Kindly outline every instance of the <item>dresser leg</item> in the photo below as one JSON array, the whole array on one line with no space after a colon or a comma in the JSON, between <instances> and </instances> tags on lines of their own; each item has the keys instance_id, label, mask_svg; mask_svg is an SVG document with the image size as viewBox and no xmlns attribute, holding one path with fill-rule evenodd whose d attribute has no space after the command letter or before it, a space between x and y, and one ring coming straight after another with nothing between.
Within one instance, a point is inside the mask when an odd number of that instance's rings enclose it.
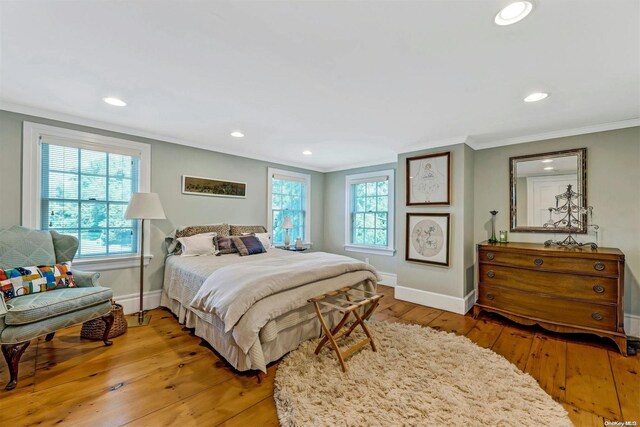
<instances>
[{"instance_id":1,"label":"dresser leg","mask_svg":"<svg viewBox=\"0 0 640 427\"><path fill-rule=\"evenodd\" d=\"M620 353L625 357L629 356L628 355L627 338L625 337L612 337L614 341L619 349ZM631 354L635 354L633 351Z\"/></svg>"},{"instance_id":2,"label":"dresser leg","mask_svg":"<svg viewBox=\"0 0 640 427\"><path fill-rule=\"evenodd\" d=\"M479 307L475 306L473 308L473 319L477 319L482 310Z\"/></svg>"}]
</instances>

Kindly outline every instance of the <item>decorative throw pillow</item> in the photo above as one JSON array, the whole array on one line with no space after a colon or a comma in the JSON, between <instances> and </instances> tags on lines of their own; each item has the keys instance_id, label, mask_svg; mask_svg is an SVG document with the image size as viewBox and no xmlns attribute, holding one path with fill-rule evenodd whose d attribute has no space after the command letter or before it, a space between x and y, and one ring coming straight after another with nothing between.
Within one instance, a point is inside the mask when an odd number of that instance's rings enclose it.
<instances>
[{"instance_id":1,"label":"decorative throw pillow","mask_svg":"<svg viewBox=\"0 0 640 427\"><path fill-rule=\"evenodd\" d=\"M181 237L176 240L182 245L182 256L215 255L216 251L214 240L217 234L214 232L210 232L206 233L202 233L187 237Z\"/></svg>"},{"instance_id":2,"label":"decorative throw pillow","mask_svg":"<svg viewBox=\"0 0 640 427\"><path fill-rule=\"evenodd\" d=\"M266 252L266 251L259 239L255 236L230 236L241 257L242 256L252 255Z\"/></svg>"},{"instance_id":3,"label":"decorative throw pillow","mask_svg":"<svg viewBox=\"0 0 640 427\"><path fill-rule=\"evenodd\" d=\"M265 227L261 225L230 225L230 236L239 236L244 234L259 233L263 233L267 231Z\"/></svg>"},{"instance_id":4,"label":"decorative throw pillow","mask_svg":"<svg viewBox=\"0 0 640 427\"><path fill-rule=\"evenodd\" d=\"M21 267L4 270L0 269L0 290L5 301L18 297L30 294L71 287L76 287L68 262L54 265Z\"/></svg>"},{"instance_id":5,"label":"decorative throw pillow","mask_svg":"<svg viewBox=\"0 0 640 427\"><path fill-rule=\"evenodd\" d=\"M229 225L225 223L218 224L197 225L181 227L175 231L174 235L175 237L168 242L168 247L167 249L170 254L180 255L182 252L182 248L178 239L182 237L188 237L199 234L214 232L219 236L229 236Z\"/></svg>"},{"instance_id":6,"label":"decorative throw pillow","mask_svg":"<svg viewBox=\"0 0 640 427\"><path fill-rule=\"evenodd\" d=\"M217 255L229 254L238 252L236 248L233 244L233 242L229 236L217 236L215 240L216 244Z\"/></svg>"},{"instance_id":7,"label":"decorative throw pillow","mask_svg":"<svg viewBox=\"0 0 640 427\"><path fill-rule=\"evenodd\" d=\"M271 242L271 235L268 233L253 233L253 235L259 239L265 249L266 250L270 249L272 245Z\"/></svg>"}]
</instances>

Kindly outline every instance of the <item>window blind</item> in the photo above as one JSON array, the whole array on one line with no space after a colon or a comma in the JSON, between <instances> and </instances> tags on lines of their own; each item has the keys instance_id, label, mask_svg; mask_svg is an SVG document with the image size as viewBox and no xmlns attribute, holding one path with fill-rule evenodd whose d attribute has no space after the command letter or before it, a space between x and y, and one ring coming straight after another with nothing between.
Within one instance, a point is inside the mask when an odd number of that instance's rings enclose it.
<instances>
[{"instance_id":1,"label":"window blind","mask_svg":"<svg viewBox=\"0 0 640 427\"><path fill-rule=\"evenodd\" d=\"M138 190L140 161L139 155L135 155L135 150L121 149L110 150L98 149L87 143L55 138L42 138L41 143L41 230L55 230L61 233L73 235L79 239L80 243L78 257L102 256L137 253L138 249L138 222L124 219L124 213L132 193Z\"/></svg>"}]
</instances>

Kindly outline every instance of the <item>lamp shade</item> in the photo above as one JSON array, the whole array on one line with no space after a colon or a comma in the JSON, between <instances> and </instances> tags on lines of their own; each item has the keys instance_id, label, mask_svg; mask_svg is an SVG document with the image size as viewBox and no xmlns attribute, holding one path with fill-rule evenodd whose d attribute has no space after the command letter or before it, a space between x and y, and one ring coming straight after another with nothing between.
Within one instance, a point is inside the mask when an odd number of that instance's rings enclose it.
<instances>
[{"instance_id":1,"label":"lamp shade","mask_svg":"<svg viewBox=\"0 0 640 427\"><path fill-rule=\"evenodd\" d=\"M138 193L133 193L124 215L126 219L166 219L164 211L157 193L144 193L136 192Z\"/></svg>"},{"instance_id":2,"label":"lamp shade","mask_svg":"<svg viewBox=\"0 0 640 427\"><path fill-rule=\"evenodd\" d=\"M286 229L292 229L293 227L292 222L290 217L286 216L287 217L284 217L281 227L281 228Z\"/></svg>"}]
</instances>

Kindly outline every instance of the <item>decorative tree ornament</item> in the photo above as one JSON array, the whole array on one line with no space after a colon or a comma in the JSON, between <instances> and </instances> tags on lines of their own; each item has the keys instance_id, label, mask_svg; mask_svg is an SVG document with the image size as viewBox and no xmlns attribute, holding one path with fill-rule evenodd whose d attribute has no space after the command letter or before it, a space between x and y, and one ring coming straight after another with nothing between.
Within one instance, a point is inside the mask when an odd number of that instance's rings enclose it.
<instances>
[{"instance_id":1,"label":"decorative tree ornament","mask_svg":"<svg viewBox=\"0 0 640 427\"><path fill-rule=\"evenodd\" d=\"M582 243L579 242L572 236L581 230L591 228L595 231L597 240L597 233L599 226L591 223L593 206L582 207L576 202L582 199L581 194L572 190L572 185L568 185L566 192L556 195L556 207L549 207L549 220L542 226L548 228L555 228L554 232L561 229L569 231L569 235L565 239L561 240L550 239L544 242L544 246L558 246L574 248L590 245L592 249L597 249L598 245L594 242ZM561 217L557 220L553 220L553 213Z\"/></svg>"}]
</instances>

